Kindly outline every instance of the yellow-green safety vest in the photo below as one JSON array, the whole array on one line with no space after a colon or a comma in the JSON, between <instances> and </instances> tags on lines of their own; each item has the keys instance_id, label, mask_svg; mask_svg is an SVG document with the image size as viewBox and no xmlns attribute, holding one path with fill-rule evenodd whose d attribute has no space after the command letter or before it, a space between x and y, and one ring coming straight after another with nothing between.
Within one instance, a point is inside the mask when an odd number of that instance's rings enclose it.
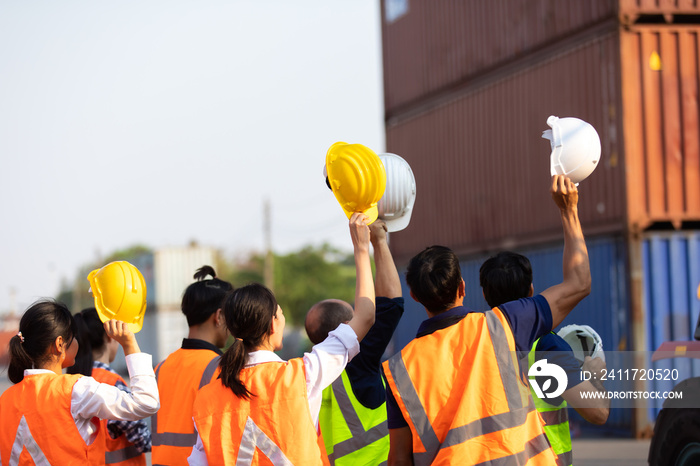
<instances>
[{"instance_id":1,"label":"yellow-green safety vest","mask_svg":"<svg viewBox=\"0 0 700 466\"><path fill-rule=\"evenodd\" d=\"M530 388L533 400L536 408L543 418L545 422L544 431L551 444L553 449L558 456L557 466L572 466L572 446L568 420L567 403L564 399L558 406L552 405L539 398L531 387ZM538 338L533 345L531 350L528 355L528 368L532 366L535 362L535 351L540 338Z\"/></svg>"},{"instance_id":2,"label":"yellow-green safety vest","mask_svg":"<svg viewBox=\"0 0 700 466\"><path fill-rule=\"evenodd\" d=\"M355 466L370 465L374 466L387 464L389 448L389 437L388 433L386 403L375 409L366 408L358 401L353 392L347 373L343 371L340 377L330 386L323 391L319 422L320 429L331 465L341 466L350 465Z\"/></svg>"}]
</instances>

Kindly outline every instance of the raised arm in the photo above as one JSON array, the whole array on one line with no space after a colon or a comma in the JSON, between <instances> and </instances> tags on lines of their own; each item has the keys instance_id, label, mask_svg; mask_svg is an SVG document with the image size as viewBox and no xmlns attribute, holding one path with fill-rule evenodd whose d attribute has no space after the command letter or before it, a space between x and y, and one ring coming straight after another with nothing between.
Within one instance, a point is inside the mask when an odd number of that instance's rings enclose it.
<instances>
[{"instance_id":1,"label":"raised arm","mask_svg":"<svg viewBox=\"0 0 700 466\"><path fill-rule=\"evenodd\" d=\"M388 245L386 224L382 220L378 220L369 225L370 233L370 238L374 251L375 268L376 268L375 288L376 296L391 298L402 297L402 291L399 275Z\"/></svg>"},{"instance_id":2,"label":"raised arm","mask_svg":"<svg viewBox=\"0 0 700 466\"><path fill-rule=\"evenodd\" d=\"M563 282L551 287L541 293L548 301L552 314L553 328L559 325L577 304L590 293L591 285L591 279L588 254L578 214L578 190L568 177L561 175L554 175L552 179L551 193L554 201L560 210L564 235L563 268Z\"/></svg>"},{"instance_id":3,"label":"raised arm","mask_svg":"<svg viewBox=\"0 0 700 466\"><path fill-rule=\"evenodd\" d=\"M362 340L374 323L375 319L375 293L369 253L369 243L370 231L367 225L368 217L362 213L356 212L350 217L350 230L353 244L356 269L356 280L355 309L354 316L348 324L353 328L358 340Z\"/></svg>"}]
</instances>

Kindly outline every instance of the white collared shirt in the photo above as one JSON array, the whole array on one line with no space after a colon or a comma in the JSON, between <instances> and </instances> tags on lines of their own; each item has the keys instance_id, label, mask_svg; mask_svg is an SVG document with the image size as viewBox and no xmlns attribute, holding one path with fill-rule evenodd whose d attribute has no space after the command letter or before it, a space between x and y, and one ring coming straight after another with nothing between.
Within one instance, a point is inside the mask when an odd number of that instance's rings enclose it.
<instances>
[{"instance_id":1,"label":"white collared shirt","mask_svg":"<svg viewBox=\"0 0 700 466\"><path fill-rule=\"evenodd\" d=\"M152 356L145 353L135 353L125 357L129 374L131 393L125 392L114 386L98 382L94 378L86 376L80 377L73 386L71 397L71 413L81 436L89 446L94 440L97 427L91 422L91 418L110 419L132 421L148 417L156 413L159 408L159 395L152 364ZM43 369L28 369L24 371L24 377L46 373L54 374L54 372Z\"/></svg>"},{"instance_id":2,"label":"white collared shirt","mask_svg":"<svg viewBox=\"0 0 700 466\"><path fill-rule=\"evenodd\" d=\"M323 390L330 385L339 377L349 361L359 353L359 342L353 329L348 324L340 324L338 328L330 332L327 338L322 342L313 346L311 352L303 354L303 363L305 368L308 402L312 419L317 430ZM284 362L278 355L271 351L262 350L249 353L245 368L268 362ZM190 465L197 466L204 466L208 463L201 439L198 434L197 441L188 460Z\"/></svg>"}]
</instances>

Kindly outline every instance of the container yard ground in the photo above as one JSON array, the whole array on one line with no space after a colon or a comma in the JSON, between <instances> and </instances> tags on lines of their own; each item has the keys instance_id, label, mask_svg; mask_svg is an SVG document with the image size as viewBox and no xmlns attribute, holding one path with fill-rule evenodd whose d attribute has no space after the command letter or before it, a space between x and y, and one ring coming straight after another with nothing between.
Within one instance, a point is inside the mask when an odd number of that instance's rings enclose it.
<instances>
[{"instance_id":1,"label":"container yard ground","mask_svg":"<svg viewBox=\"0 0 700 466\"><path fill-rule=\"evenodd\" d=\"M648 464L647 457L650 443L649 439L640 440L632 439L572 439L574 462L577 466L596 466L605 465L626 466L644 466Z\"/></svg>"}]
</instances>

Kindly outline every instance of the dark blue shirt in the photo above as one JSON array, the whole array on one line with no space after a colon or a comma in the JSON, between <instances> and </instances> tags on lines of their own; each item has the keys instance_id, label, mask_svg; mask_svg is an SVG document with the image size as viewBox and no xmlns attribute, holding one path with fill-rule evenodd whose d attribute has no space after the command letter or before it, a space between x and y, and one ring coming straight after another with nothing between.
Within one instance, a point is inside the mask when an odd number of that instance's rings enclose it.
<instances>
[{"instance_id":1,"label":"dark blue shirt","mask_svg":"<svg viewBox=\"0 0 700 466\"><path fill-rule=\"evenodd\" d=\"M354 395L363 406L370 409L375 409L381 406L386 400L386 392L382 382L381 359L397 327L404 310L404 300L401 296L396 298L376 297L376 315L374 324L360 343L360 352L347 365L345 369L351 384Z\"/></svg>"},{"instance_id":2,"label":"dark blue shirt","mask_svg":"<svg viewBox=\"0 0 700 466\"><path fill-rule=\"evenodd\" d=\"M542 359L547 359L549 363L554 363L560 366L566 372L568 380L567 390L581 383L581 371L579 362L574 356L572 348L564 339L553 333L548 333L539 339L535 352L535 361ZM553 399L545 398L543 400L552 405L557 406L562 403L563 399L561 396Z\"/></svg>"},{"instance_id":3,"label":"dark blue shirt","mask_svg":"<svg viewBox=\"0 0 700 466\"><path fill-rule=\"evenodd\" d=\"M525 298L503 304L499 307L509 323L514 336L516 351L527 354L536 340L552 330L552 319L551 310L547 301L541 294L531 298ZM417 338L442 328L445 328L458 322L461 318L471 312L482 312L471 310L463 306L459 306L423 321L418 329ZM388 385L387 386L387 403L388 429L394 429L408 426Z\"/></svg>"}]
</instances>

